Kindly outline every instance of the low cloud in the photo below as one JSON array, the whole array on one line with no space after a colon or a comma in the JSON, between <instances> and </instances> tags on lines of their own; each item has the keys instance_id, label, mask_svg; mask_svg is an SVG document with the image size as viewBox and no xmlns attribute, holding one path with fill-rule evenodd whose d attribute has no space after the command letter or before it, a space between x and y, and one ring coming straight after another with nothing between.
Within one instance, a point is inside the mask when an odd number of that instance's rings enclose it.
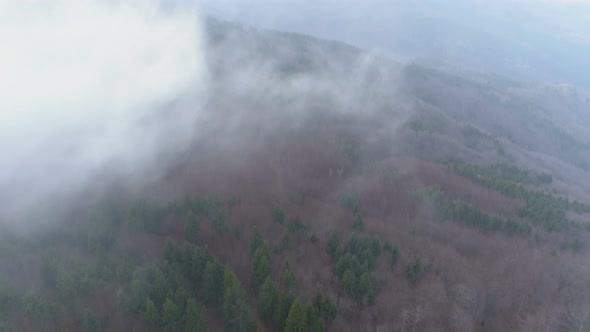
<instances>
[{"instance_id":1,"label":"low cloud","mask_svg":"<svg viewBox=\"0 0 590 332\"><path fill-rule=\"evenodd\" d=\"M180 10L168 7L163 9L156 1L106 1L92 0L70 1L62 0L47 2L9 0L0 3L0 40L2 47L0 54L0 188L0 203L3 207L0 220L9 221L17 219L33 208L51 198L72 195L83 189L90 178L109 169L116 170L119 176L132 178L139 171L157 168L163 154L173 154L189 143L198 112L198 101L207 77L201 27L196 9L184 7Z\"/></svg>"}]
</instances>

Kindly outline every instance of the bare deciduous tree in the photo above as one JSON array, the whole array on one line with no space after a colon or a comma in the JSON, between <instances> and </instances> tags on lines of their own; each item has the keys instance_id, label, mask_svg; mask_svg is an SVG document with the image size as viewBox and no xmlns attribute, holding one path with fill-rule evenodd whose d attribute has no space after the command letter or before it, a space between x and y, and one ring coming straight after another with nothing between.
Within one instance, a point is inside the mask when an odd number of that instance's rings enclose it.
<instances>
[{"instance_id":1,"label":"bare deciduous tree","mask_svg":"<svg viewBox=\"0 0 590 332\"><path fill-rule=\"evenodd\" d=\"M474 287L470 287L465 284L459 284L456 288L453 302L449 319L451 325L455 331L467 332L472 331L475 324L475 320L479 301L477 291Z\"/></svg>"},{"instance_id":2,"label":"bare deciduous tree","mask_svg":"<svg viewBox=\"0 0 590 332\"><path fill-rule=\"evenodd\" d=\"M518 319L518 332L554 332L558 331L558 310L556 310L554 306L550 307L544 307L546 306L540 308L536 311L531 313L523 314L521 311L521 307L518 308L516 315Z\"/></svg>"},{"instance_id":3,"label":"bare deciduous tree","mask_svg":"<svg viewBox=\"0 0 590 332\"><path fill-rule=\"evenodd\" d=\"M564 309L563 312L560 324L566 331L577 332L585 332L590 331L590 302L585 304L577 305L572 305Z\"/></svg>"},{"instance_id":4,"label":"bare deciduous tree","mask_svg":"<svg viewBox=\"0 0 590 332\"><path fill-rule=\"evenodd\" d=\"M401 332L416 332L422 327L426 320L428 313L429 308L429 304L427 303L425 304L418 304L402 310L401 317Z\"/></svg>"}]
</instances>

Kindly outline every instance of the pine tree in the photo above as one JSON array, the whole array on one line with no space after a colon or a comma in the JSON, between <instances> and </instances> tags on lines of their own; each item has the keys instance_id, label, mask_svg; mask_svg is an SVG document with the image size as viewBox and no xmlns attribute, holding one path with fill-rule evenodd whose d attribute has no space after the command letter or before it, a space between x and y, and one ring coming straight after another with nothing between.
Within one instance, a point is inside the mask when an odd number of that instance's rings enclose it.
<instances>
[{"instance_id":1,"label":"pine tree","mask_svg":"<svg viewBox=\"0 0 590 332\"><path fill-rule=\"evenodd\" d=\"M381 253L381 247L379 243L376 239L372 239L370 243L370 247L371 257L373 257L376 261L376 257L377 259Z\"/></svg>"},{"instance_id":2,"label":"pine tree","mask_svg":"<svg viewBox=\"0 0 590 332\"><path fill-rule=\"evenodd\" d=\"M420 258L418 257L414 262L409 264L406 269L406 273L407 277L410 281L411 282L415 284L421 276L424 270L424 266Z\"/></svg>"},{"instance_id":3,"label":"pine tree","mask_svg":"<svg viewBox=\"0 0 590 332\"><path fill-rule=\"evenodd\" d=\"M221 297L223 282L223 268L218 262L214 261L210 261L206 264L203 276L203 280L202 284L203 296L205 302L208 303L213 300Z\"/></svg>"},{"instance_id":4,"label":"pine tree","mask_svg":"<svg viewBox=\"0 0 590 332\"><path fill-rule=\"evenodd\" d=\"M267 323L272 322L273 318L274 311L276 310L278 303L278 296L276 288L270 276L268 276L264 284L260 293L259 298L258 306L260 314L263 320Z\"/></svg>"},{"instance_id":5,"label":"pine tree","mask_svg":"<svg viewBox=\"0 0 590 332\"><path fill-rule=\"evenodd\" d=\"M185 236L187 241L193 242L196 241L199 231L199 226L196 215L191 211L193 210L189 210L186 215L185 220L186 218Z\"/></svg>"},{"instance_id":6,"label":"pine tree","mask_svg":"<svg viewBox=\"0 0 590 332\"><path fill-rule=\"evenodd\" d=\"M322 309L323 301L323 297L318 287L316 290L316 293L313 300L313 304L321 313L323 309L323 307Z\"/></svg>"},{"instance_id":7,"label":"pine tree","mask_svg":"<svg viewBox=\"0 0 590 332\"><path fill-rule=\"evenodd\" d=\"M272 210L272 215L273 221L278 223L282 225L282 223L283 225L285 220L285 216L284 214L281 210L276 207L273 207Z\"/></svg>"},{"instance_id":8,"label":"pine tree","mask_svg":"<svg viewBox=\"0 0 590 332\"><path fill-rule=\"evenodd\" d=\"M177 330L177 327L181 319L181 315L179 314L179 310L177 305L173 302L172 294L168 295L163 305L162 310L162 322L164 326L169 330L173 331Z\"/></svg>"},{"instance_id":9,"label":"pine tree","mask_svg":"<svg viewBox=\"0 0 590 332\"><path fill-rule=\"evenodd\" d=\"M257 229L254 229L254 231L251 237L250 241L251 253L255 253L260 247L264 245L264 241L261 235Z\"/></svg>"},{"instance_id":10,"label":"pine tree","mask_svg":"<svg viewBox=\"0 0 590 332\"><path fill-rule=\"evenodd\" d=\"M184 328L185 332L205 332L207 327L203 314L202 310L199 306L194 298L189 298L187 301L186 309L184 317L184 323L185 321Z\"/></svg>"},{"instance_id":11,"label":"pine tree","mask_svg":"<svg viewBox=\"0 0 590 332\"><path fill-rule=\"evenodd\" d=\"M252 286L256 289L258 289L270 274L271 269L270 264L270 257L267 250L265 246L260 246L256 251L252 263L252 271L251 280Z\"/></svg>"},{"instance_id":12,"label":"pine tree","mask_svg":"<svg viewBox=\"0 0 590 332\"><path fill-rule=\"evenodd\" d=\"M231 332L253 332L256 330L256 326L255 322L251 321L249 317L248 306L247 302L245 297L238 297L231 307L231 317L229 322L228 329Z\"/></svg>"},{"instance_id":13,"label":"pine tree","mask_svg":"<svg viewBox=\"0 0 590 332\"><path fill-rule=\"evenodd\" d=\"M295 298L291 293L287 294L279 293L278 298L278 303L277 308L274 313L274 318L275 326L284 327L291 307L295 300Z\"/></svg>"},{"instance_id":14,"label":"pine tree","mask_svg":"<svg viewBox=\"0 0 590 332\"><path fill-rule=\"evenodd\" d=\"M390 251L390 265L393 269L396 266L399 258L399 250L397 246L394 246Z\"/></svg>"},{"instance_id":15,"label":"pine tree","mask_svg":"<svg viewBox=\"0 0 590 332\"><path fill-rule=\"evenodd\" d=\"M196 247L190 259L190 272L187 276L189 280L194 283L194 287L200 290L203 284L204 276L207 264L214 259L208 249Z\"/></svg>"},{"instance_id":16,"label":"pine tree","mask_svg":"<svg viewBox=\"0 0 590 332\"><path fill-rule=\"evenodd\" d=\"M294 275L290 267L289 261L288 260L283 268L281 275L281 280L283 287L287 288L289 291L293 290L297 288L297 283Z\"/></svg>"},{"instance_id":17,"label":"pine tree","mask_svg":"<svg viewBox=\"0 0 590 332\"><path fill-rule=\"evenodd\" d=\"M290 249L292 242L292 233L288 230L283 233L283 235L280 241L276 244L274 248L274 252L278 254L286 250Z\"/></svg>"},{"instance_id":18,"label":"pine tree","mask_svg":"<svg viewBox=\"0 0 590 332\"><path fill-rule=\"evenodd\" d=\"M188 299L189 299L189 293L185 288L181 287L179 287L174 293L173 297L173 301L177 307L179 315L185 312Z\"/></svg>"},{"instance_id":19,"label":"pine tree","mask_svg":"<svg viewBox=\"0 0 590 332\"><path fill-rule=\"evenodd\" d=\"M223 296L222 311L222 317L227 331L234 332L246 332L255 331L256 327L254 322L250 320L247 301L245 292L233 274L234 273L225 273L226 277L224 281L225 288Z\"/></svg>"},{"instance_id":20,"label":"pine tree","mask_svg":"<svg viewBox=\"0 0 590 332\"><path fill-rule=\"evenodd\" d=\"M353 229L357 231L361 231L364 229L364 225L363 218L359 215L361 214L358 214L355 216L355 220L353 225Z\"/></svg>"},{"instance_id":21,"label":"pine tree","mask_svg":"<svg viewBox=\"0 0 590 332\"><path fill-rule=\"evenodd\" d=\"M227 266L225 269L223 283L223 292L222 313L222 317L226 325L229 323L232 318L233 314L233 307L237 301L241 297L245 297L243 290L237 279L231 270Z\"/></svg>"},{"instance_id":22,"label":"pine tree","mask_svg":"<svg viewBox=\"0 0 590 332\"><path fill-rule=\"evenodd\" d=\"M146 319L149 323L153 325L157 325L159 320L158 313L158 312L154 303L150 298L146 299L145 308L145 313Z\"/></svg>"},{"instance_id":23,"label":"pine tree","mask_svg":"<svg viewBox=\"0 0 590 332\"><path fill-rule=\"evenodd\" d=\"M83 315L83 323L87 332L97 332L102 331L102 325L100 319L92 312L88 310L86 310ZM0 328L0 331L6 331Z\"/></svg>"},{"instance_id":24,"label":"pine tree","mask_svg":"<svg viewBox=\"0 0 590 332\"><path fill-rule=\"evenodd\" d=\"M306 319L308 324L307 331L314 332L322 332L324 331L324 327L322 323L320 309L317 307L313 305L309 305L305 307L306 315Z\"/></svg>"},{"instance_id":25,"label":"pine tree","mask_svg":"<svg viewBox=\"0 0 590 332\"><path fill-rule=\"evenodd\" d=\"M336 318L337 314L337 310L336 305L332 302L326 297L323 302L322 307L322 313L328 324L330 323Z\"/></svg>"},{"instance_id":26,"label":"pine tree","mask_svg":"<svg viewBox=\"0 0 590 332\"><path fill-rule=\"evenodd\" d=\"M54 303L51 302L36 289L29 289L24 295L22 299L22 305L26 316L30 319L37 323L46 324L52 322L56 317L57 313L57 308Z\"/></svg>"},{"instance_id":27,"label":"pine tree","mask_svg":"<svg viewBox=\"0 0 590 332\"><path fill-rule=\"evenodd\" d=\"M333 233L330 239L327 244L327 249L330 254L334 259L338 256L340 248L340 235L337 233Z\"/></svg>"},{"instance_id":28,"label":"pine tree","mask_svg":"<svg viewBox=\"0 0 590 332\"><path fill-rule=\"evenodd\" d=\"M375 304L376 296L376 292L374 287L371 287L367 296L368 297L368 301L370 305L374 305Z\"/></svg>"},{"instance_id":29,"label":"pine tree","mask_svg":"<svg viewBox=\"0 0 590 332\"><path fill-rule=\"evenodd\" d=\"M224 268L223 279L223 294L231 290L235 287L241 287L241 286L236 276L233 272L230 267L226 265Z\"/></svg>"},{"instance_id":30,"label":"pine tree","mask_svg":"<svg viewBox=\"0 0 590 332\"><path fill-rule=\"evenodd\" d=\"M287 318L285 325L285 332L307 332L308 328L306 313L304 308L300 301L297 299L292 305Z\"/></svg>"},{"instance_id":31,"label":"pine tree","mask_svg":"<svg viewBox=\"0 0 590 332\"><path fill-rule=\"evenodd\" d=\"M320 316L324 318L325 322L329 324L336 318L337 312L336 306L332 303L328 297L323 297L318 288L316 291L316 295L314 296L313 305L315 309Z\"/></svg>"},{"instance_id":32,"label":"pine tree","mask_svg":"<svg viewBox=\"0 0 590 332\"><path fill-rule=\"evenodd\" d=\"M324 332L325 330L325 324L323 320L319 319L315 319L310 323L309 324L308 330L311 332Z\"/></svg>"},{"instance_id":33,"label":"pine tree","mask_svg":"<svg viewBox=\"0 0 590 332\"><path fill-rule=\"evenodd\" d=\"M151 295L151 299L153 300L157 307L161 307L165 300L167 294L170 288L169 281L170 281L164 273L160 267L156 267L154 273L155 274L154 279L151 285L150 285L152 290Z\"/></svg>"},{"instance_id":34,"label":"pine tree","mask_svg":"<svg viewBox=\"0 0 590 332\"><path fill-rule=\"evenodd\" d=\"M364 272L361 276L359 282L359 289L360 293L364 296L368 296L372 287L372 286L368 273Z\"/></svg>"},{"instance_id":35,"label":"pine tree","mask_svg":"<svg viewBox=\"0 0 590 332\"><path fill-rule=\"evenodd\" d=\"M350 269L351 265L352 257L349 252L345 254L340 256L336 264L336 272L339 277L342 278L345 272Z\"/></svg>"},{"instance_id":36,"label":"pine tree","mask_svg":"<svg viewBox=\"0 0 590 332\"><path fill-rule=\"evenodd\" d=\"M167 238L165 242L165 258L167 262L173 263L180 262L182 255L181 250L175 245L173 241L168 238Z\"/></svg>"},{"instance_id":37,"label":"pine tree","mask_svg":"<svg viewBox=\"0 0 590 332\"><path fill-rule=\"evenodd\" d=\"M344 274L342 280L342 285L344 289L345 289L349 296L353 296L354 295L356 282L355 277L353 272L349 269Z\"/></svg>"}]
</instances>

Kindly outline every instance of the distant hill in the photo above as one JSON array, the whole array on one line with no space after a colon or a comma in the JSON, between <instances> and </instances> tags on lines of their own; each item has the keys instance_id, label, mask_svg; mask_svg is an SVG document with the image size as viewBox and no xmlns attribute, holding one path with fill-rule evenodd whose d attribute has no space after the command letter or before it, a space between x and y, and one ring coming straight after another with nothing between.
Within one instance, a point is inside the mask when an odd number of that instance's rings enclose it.
<instances>
[{"instance_id":1,"label":"distant hill","mask_svg":"<svg viewBox=\"0 0 590 332\"><path fill-rule=\"evenodd\" d=\"M585 74L586 56L590 50L587 21L589 5L584 1L533 0L511 1L477 1L451 0L442 2L437 0L413 1L397 0L349 1L345 7L338 2L321 0L312 2L286 0L276 7L272 1L264 0L254 2L237 0L230 4L217 1L204 1L206 12L213 15L243 22L247 24L308 34L328 39L342 40L365 48L382 50L396 56L411 58L422 58L430 62L443 63L502 74L517 79L574 84L590 89L590 82Z\"/></svg>"}]
</instances>

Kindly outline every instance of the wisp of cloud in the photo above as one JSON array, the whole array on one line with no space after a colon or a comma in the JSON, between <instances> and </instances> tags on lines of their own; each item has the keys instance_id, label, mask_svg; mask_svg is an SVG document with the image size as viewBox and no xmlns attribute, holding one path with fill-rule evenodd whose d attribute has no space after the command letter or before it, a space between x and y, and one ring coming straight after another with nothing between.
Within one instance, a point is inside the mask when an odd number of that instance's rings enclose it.
<instances>
[{"instance_id":1,"label":"wisp of cloud","mask_svg":"<svg viewBox=\"0 0 590 332\"><path fill-rule=\"evenodd\" d=\"M198 97L203 88L206 75L201 28L196 10L164 8L154 1L110 1L88 0L74 1L60 0L52 2L10 0L0 2L0 120L0 221L16 220L40 205L50 205L53 198L72 195L80 191L91 181L102 181L95 176L114 169L121 178L132 178L141 172L160 167L161 155L181 150L190 140L198 112ZM191 97L190 107L181 101Z\"/></svg>"}]
</instances>

